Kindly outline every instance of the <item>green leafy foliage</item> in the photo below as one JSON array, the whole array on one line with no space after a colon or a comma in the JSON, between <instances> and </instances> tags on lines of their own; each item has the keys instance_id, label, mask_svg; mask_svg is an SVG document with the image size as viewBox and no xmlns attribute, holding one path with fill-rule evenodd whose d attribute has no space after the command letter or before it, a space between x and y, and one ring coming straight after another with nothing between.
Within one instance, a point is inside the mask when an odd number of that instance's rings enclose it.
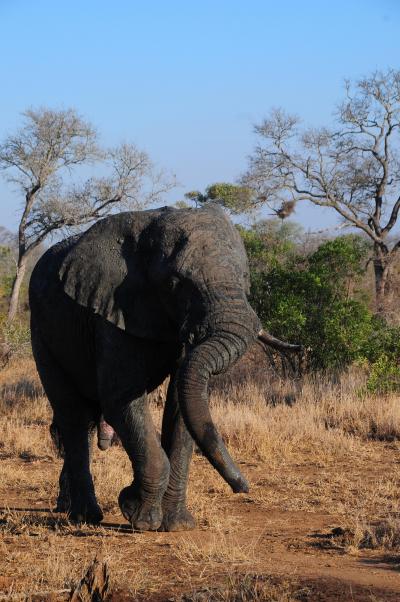
<instances>
[{"instance_id":1,"label":"green leafy foliage","mask_svg":"<svg viewBox=\"0 0 400 602\"><path fill-rule=\"evenodd\" d=\"M369 368L369 374L367 382L367 389L369 392L382 394L394 392L400 390L400 367L399 360L392 357L386 354L382 354L378 358Z\"/></svg>"},{"instance_id":2,"label":"green leafy foliage","mask_svg":"<svg viewBox=\"0 0 400 602\"><path fill-rule=\"evenodd\" d=\"M200 206L207 202L214 202L226 208L231 214L239 214L250 210L254 205L254 192L248 187L223 182L221 183L215 183L207 187L204 193L197 191L192 191L185 194L185 198L193 203L197 206Z\"/></svg>"},{"instance_id":3,"label":"green leafy foliage","mask_svg":"<svg viewBox=\"0 0 400 602\"><path fill-rule=\"evenodd\" d=\"M277 336L293 342L299 342L309 349L310 368L317 369L339 368L350 363L359 357L371 334L373 317L366 306L357 300L349 299L338 291L338 281L329 280L326 270L322 275L309 267L300 269L279 266L274 268L262 277L252 281L253 293L261 281L262 290L257 291L254 300L259 315L265 327Z\"/></svg>"},{"instance_id":4,"label":"green leafy foliage","mask_svg":"<svg viewBox=\"0 0 400 602\"><path fill-rule=\"evenodd\" d=\"M349 235L335 238L322 244L309 258L310 269L315 273L319 274L321 278L335 281L337 285L341 284L349 279L357 278L363 275L365 271L365 263L370 246L368 241L356 235Z\"/></svg>"},{"instance_id":5,"label":"green leafy foliage","mask_svg":"<svg viewBox=\"0 0 400 602\"><path fill-rule=\"evenodd\" d=\"M400 356L400 332L398 328L391 327L372 313L364 294L358 286L365 271L366 260L369 250L368 243L358 235L343 236L323 243L312 253L307 256L298 253L298 247L292 237L282 237L277 242L264 227L263 232L256 228L251 230L239 229L248 253L251 269L251 302L266 329L276 336L295 343L300 343L308 349L308 365L311 370L340 370L356 360L366 360L373 365L377 361L376 372ZM387 358L384 363L382 357Z\"/></svg>"},{"instance_id":6,"label":"green leafy foliage","mask_svg":"<svg viewBox=\"0 0 400 602\"><path fill-rule=\"evenodd\" d=\"M245 245L251 268L256 271L265 271L265 269L285 263L290 259L294 259L297 255L297 244L300 240L303 234L303 230L301 226L294 222L283 222L276 220L263 220L253 225L251 229L247 229L239 225L237 227Z\"/></svg>"},{"instance_id":7,"label":"green leafy foliage","mask_svg":"<svg viewBox=\"0 0 400 602\"><path fill-rule=\"evenodd\" d=\"M8 320L5 314L0 316L0 368L6 365L11 358L23 356L30 353L30 331L27 314L22 317L11 322Z\"/></svg>"}]
</instances>

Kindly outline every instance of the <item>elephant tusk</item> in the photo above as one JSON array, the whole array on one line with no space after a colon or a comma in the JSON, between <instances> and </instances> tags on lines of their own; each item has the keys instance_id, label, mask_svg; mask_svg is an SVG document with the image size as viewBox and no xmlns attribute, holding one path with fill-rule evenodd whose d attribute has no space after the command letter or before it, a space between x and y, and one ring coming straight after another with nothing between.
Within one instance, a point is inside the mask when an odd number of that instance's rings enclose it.
<instances>
[{"instance_id":1,"label":"elephant tusk","mask_svg":"<svg viewBox=\"0 0 400 602\"><path fill-rule=\"evenodd\" d=\"M263 329L261 329L258 334L258 341L265 345L273 348L281 352L285 351L294 352L302 352L304 348L300 345L287 343L273 336L267 332Z\"/></svg>"}]
</instances>

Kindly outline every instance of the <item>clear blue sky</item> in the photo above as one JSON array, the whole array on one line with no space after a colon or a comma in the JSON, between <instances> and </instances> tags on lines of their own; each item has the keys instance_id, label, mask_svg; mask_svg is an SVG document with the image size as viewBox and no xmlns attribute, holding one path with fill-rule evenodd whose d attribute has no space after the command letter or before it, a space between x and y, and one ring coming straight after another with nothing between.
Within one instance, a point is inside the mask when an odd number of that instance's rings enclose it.
<instances>
[{"instance_id":1,"label":"clear blue sky","mask_svg":"<svg viewBox=\"0 0 400 602\"><path fill-rule=\"evenodd\" d=\"M343 77L356 78L379 68L400 67L400 0L222 0L182 1L88 0L61 2L46 0L0 0L0 49L2 60L0 104L0 140L18 125L20 112L31 106L45 105L56 108L74 107L96 125L107 146L127 139L145 149L159 166L173 171L182 185L166 201L180 200L186 190L201 189L214 181L234 181L246 167L246 158L255 143L252 126L264 116L272 106L281 106L300 115L306 123L321 125L329 123L336 102L340 99ZM0 224L15 231L19 213L19 199L12 189L0 182ZM304 207L294 217L307 227L318 228L332 224L335 218L327 211Z\"/></svg>"}]
</instances>

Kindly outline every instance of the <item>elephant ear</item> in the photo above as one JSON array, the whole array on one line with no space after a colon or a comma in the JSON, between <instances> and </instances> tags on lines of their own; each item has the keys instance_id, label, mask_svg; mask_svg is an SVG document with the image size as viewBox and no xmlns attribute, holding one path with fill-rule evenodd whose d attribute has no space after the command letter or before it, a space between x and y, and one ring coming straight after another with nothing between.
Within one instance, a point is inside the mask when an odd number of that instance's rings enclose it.
<instances>
[{"instance_id":1,"label":"elephant ear","mask_svg":"<svg viewBox=\"0 0 400 602\"><path fill-rule=\"evenodd\" d=\"M165 326L160 315L160 308L155 306L155 296L148 286L145 272L147 263L140 260L138 246L139 237L145 225L132 220L134 214L120 214L100 221L80 237L65 257L61 265L59 274L65 293L78 304L91 310L119 328L139 337L159 339Z\"/></svg>"}]
</instances>

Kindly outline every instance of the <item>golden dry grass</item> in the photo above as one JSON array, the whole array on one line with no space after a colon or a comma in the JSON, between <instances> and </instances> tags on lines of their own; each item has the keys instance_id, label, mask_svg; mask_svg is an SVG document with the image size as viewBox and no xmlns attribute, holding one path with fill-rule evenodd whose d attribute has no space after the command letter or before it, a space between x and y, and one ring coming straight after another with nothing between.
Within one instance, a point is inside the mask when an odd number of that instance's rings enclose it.
<instances>
[{"instance_id":1,"label":"golden dry grass","mask_svg":"<svg viewBox=\"0 0 400 602\"><path fill-rule=\"evenodd\" d=\"M210 587L201 589L190 594L186 594L181 597L179 602L294 602L304 600L308 593L307 588L300 587L292 582L278 581L264 575L250 574L239 575L231 574L220 587Z\"/></svg>"},{"instance_id":2,"label":"golden dry grass","mask_svg":"<svg viewBox=\"0 0 400 602\"><path fill-rule=\"evenodd\" d=\"M129 535L125 529L78 527L55 515L30 511L36 507L51 509L54 505L61 461L55 454L48 432L51 415L31 360L8 366L0 375L0 427L2 434L0 442L0 496L3 508L0 512L0 576L0 593L12 587L12 593L65 589L78 581L86 567L98 552L108 562L113 588L118 587L144 599L168 584L188 592L181 600L274 600L288 602L299 598L292 584L276 583L265 575L264 530L273 528L274 518L244 537L240 529L243 517L234 511L237 498L252 512L261 511L265 514L300 512L311 514L325 513L349 535L344 545L349 552L370 549L398 551L399 538L398 500L400 496L400 465L392 464L390 472L381 470L385 445L391 454L400 452L400 413L396 396L376 397L364 394L362 373L352 371L334 384L311 378L304 381L293 405L272 403L267 391L251 383L211 396L212 414L234 457L240 461L244 472L251 475L251 492L236 498L200 453L195 453L189 486L188 503L197 520L203 538L191 533L166 539L164 534ZM110 521L122 522L117 502L119 491L132 480L130 462L121 447L114 447L105 453L94 450L93 471L98 498ZM157 572L158 558L164 559L167 552L170 576ZM152 408L155 423L160 426L162 409L155 403ZM225 575L225 582L216 589L209 587L215 576ZM24 512L12 510L16 507L30 508ZM287 384L281 383L283 399ZM248 577L236 580L237 572Z\"/></svg>"}]
</instances>

